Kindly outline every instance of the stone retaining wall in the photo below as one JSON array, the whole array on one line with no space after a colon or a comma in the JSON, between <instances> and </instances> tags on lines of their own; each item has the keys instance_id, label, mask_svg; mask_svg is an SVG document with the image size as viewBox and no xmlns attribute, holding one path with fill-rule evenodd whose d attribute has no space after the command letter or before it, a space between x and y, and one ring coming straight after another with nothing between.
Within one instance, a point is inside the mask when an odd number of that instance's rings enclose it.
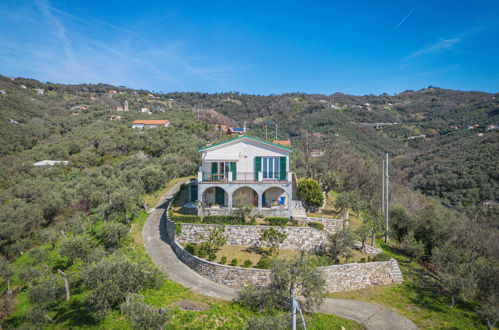
<instances>
[{"instance_id":1,"label":"stone retaining wall","mask_svg":"<svg viewBox=\"0 0 499 330\"><path fill-rule=\"evenodd\" d=\"M308 223L312 222L321 223L324 227L324 229L330 233L335 233L342 230L343 229L344 221L343 219L318 218L312 217L308 217L305 219L301 219L297 221L301 224L308 225Z\"/></svg>"},{"instance_id":2,"label":"stone retaining wall","mask_svg":"<svg viewBox=\"0 0 499 330\"><path fill-rule=\"evenodd\" d=\"M232 245L254 247L268 247L267 243L260 241L263 230L270 228L275 228L287 234L287 238L280 245L280 249L301 250L309 251L320 250L326 244L328 234L326 231L322 231L309 227L284 227L262 226L250 225L252 226L236 225L225 225L225 235L227 239L227 245ZM210 231L217 225L209 224L195 224L185 223L181 225L181 233L177 238L178 241L184 243L198 243L206 241Z\"/></svg>"},{"instance_id":3,"label":"stone retaining wall","mask_svg":"<svg viewBox=\"0 0 499 330\"><path fill-rule=\"evenodd\" d=\"M230 266L222 265L205 260L192 255L183 248L175 239L175 225L169 218L167 209L163 215L162 222L166 227L166 235L172 248L180 260L203 276L217 283L235 288L240 288L248 284L263 285L269 284L270 279L270 271L261 269L234 267ZM376 285L383 285L395 283L401 283L403 279L396 261L394 259L384 262L358 263L320 267L325 276L326 282L326 292L335 292L355 290L365 288Z\"/></svg>"}]
</instances>

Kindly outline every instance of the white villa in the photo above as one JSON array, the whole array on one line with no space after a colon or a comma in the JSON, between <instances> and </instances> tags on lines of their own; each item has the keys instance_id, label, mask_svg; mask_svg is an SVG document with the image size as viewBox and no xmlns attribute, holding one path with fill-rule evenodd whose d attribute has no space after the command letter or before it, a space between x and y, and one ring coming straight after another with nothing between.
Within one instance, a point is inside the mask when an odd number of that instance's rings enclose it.
<instances>
[{"instance_id":1,"label":"white villa","mask_svg":"<svg viewBox=\"0 0 499 330\"><path fill-rule=\"evenodd\" d=\"M303 210L296 210L299 204L295 195L296 187L296 176L290 170L290 161L289 156L292 150L286 147L249 136L242 136L224 142L199 149L201 156L201 165L198 173L197 192L191 186L191 200L197 199L201 205L198 209L198 214L228 215L236 205L239 200L255 205L255 211L265 216L282 216L289 217Z\"/></svg>"}]
</instances>

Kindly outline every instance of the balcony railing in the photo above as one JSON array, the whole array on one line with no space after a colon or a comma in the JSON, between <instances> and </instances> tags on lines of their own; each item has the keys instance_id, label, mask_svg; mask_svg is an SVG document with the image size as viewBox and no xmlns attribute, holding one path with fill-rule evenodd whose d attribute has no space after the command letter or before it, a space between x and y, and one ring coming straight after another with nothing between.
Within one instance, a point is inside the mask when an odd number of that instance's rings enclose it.
<instances>
[{"instance_id":1,"label":"balcony railing","mask_svg":"<svg viewBox=\"0 0 499 330\"><path fill-rule=\"evenodd\" d=\"M271 172L266 175L268 177L264 177L264 173L260 172L256 176L255 172L238 172L234 175L230 172L222 174L206 172L198 172L198 181L203 182L264 182L290 182L291 172L287 172L284 180L280 180L280 173L278 172L273 173Z\"/></svg>"}]
</instances>

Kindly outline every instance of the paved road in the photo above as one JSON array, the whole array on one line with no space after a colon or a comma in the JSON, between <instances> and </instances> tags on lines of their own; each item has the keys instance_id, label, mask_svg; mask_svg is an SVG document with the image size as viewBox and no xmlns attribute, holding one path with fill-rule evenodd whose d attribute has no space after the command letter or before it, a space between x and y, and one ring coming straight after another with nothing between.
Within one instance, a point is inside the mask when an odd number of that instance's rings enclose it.
<instances>
[{"instance_id":1,"label":"paved road","mask_svg":"<svg viewBox=\"0 0 499 330\"><path fill-rule=\"evenodd\" d=\"M162 215L171 199L178 190L182 183L178 183L162 197L158 206L152 211L143 228L142 234L146 250L156 264L168 275L170 279L187 287L200 294L225 300L234 300L237 296L237 290L221 285L205 278L200 275L179 260L170 246L166 235L164 223L160 221ZM317 312L332 314L359 322L371 330L380 330L417 329L413 322L377 304L348 300L326 298Z\"/></svg>"}]
</instances>

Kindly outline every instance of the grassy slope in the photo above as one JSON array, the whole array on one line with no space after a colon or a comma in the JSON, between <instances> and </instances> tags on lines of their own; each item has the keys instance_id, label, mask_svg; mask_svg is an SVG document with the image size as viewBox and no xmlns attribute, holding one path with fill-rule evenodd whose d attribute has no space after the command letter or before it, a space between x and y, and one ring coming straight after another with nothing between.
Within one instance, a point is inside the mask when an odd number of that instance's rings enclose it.
<instances>
[{"instance_id":1,"label":"grassy slope","mask_svg":"<svg viewBox=\"0 0 499 330\"><path fill-rule=\"evenodd\" d=\"M411 262L396 249L388 246L380 242L384 252L397 259L404 277L404 283L396 285L384 286L379 286L357 291L328 294L329 297L344 299L350 299L378 303L387 306L412 320L422 329L485 329L485 327L477 317L472 304L459 301L456 307L449 307L450 300L440 290L433 275L415 262Z\"/></svg>"},{"instance_id":2,"label":"grassy slope","mask_svg":"<svg viewBox=\"0 0 499 330\"><path fill-rule=\"evenodd\" d=\"M262 317L270 314L264 312L254 311L238 304L199 295L165 277L160 287L143 291L146 303L156 307L166 307L169 311L170 320L165 329L242 329L250 317ZM121 314L115 311L108 312L102 320L96 320L84 300L90 291L73 289L71 300L67 302L61 301L51 307L49 315L58 321L54 324L50 324L47 328L54 329L81 328L96 329L130 329L131 325ZM152 263L151 259L145 252L141 236L142 228L149 215L143 211L133 222L129 237L119 251L142 263ZM14 311L2 324L5 329L17 328L23 323L27 313L33 306L29 301L24 284L16 277L12 283L19 291L15 298ZM307 324L309 329L363 329L363 327L355 322L332 315L318 314L307 315ZM210 309L203 311L190 311L179 308L178 302L187 302L193 304L206 304ZM59 257L56 251L52 251L50 259L47 263L50 268L66 262ZM16 269L31 262L29 255L25 254L14 262L11 265ZM177 182L186 178L179 178L174 183L170 182L162 191L166 191ZM67 273L75 272L80 265L76 264L69 268ZM50 249L50 245L46 245L42 248Z\"/></svg>"}]
</instances>

